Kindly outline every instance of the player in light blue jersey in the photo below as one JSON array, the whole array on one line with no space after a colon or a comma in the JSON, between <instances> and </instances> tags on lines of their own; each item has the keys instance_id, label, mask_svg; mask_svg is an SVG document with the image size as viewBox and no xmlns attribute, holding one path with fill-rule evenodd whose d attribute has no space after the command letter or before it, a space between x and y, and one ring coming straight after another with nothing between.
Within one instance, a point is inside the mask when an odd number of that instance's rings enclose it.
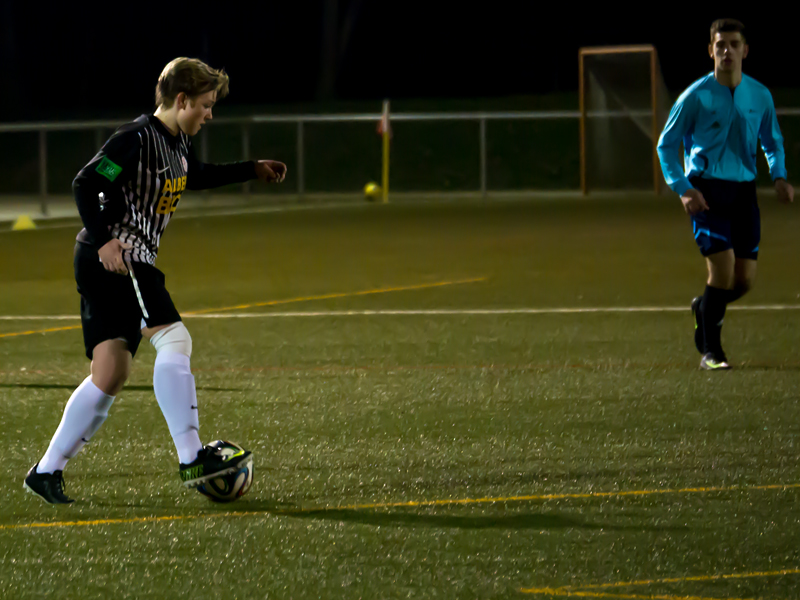
<instances>
[{"instance_id":1,"label":"player in light blue jersey","mask_svg":"<svg viewBox=\"0 0 800 600\"><path fill-rule=\"evenodd\" d=\"M760 218L756 195L756 160L759 141L768 161L778 200L783 203L793 202L794 190L786 179L783 140L778 124L772 97L767 88L742 72L742 62L748 53L742 22L731 19L721 19L712 23L709 56L714 59L714 71L692 84L677 100L659 140L658 151L664 176L671 189L680 195L685 211L690 215L695 239L707 263L708 277L704 294L694 299L691 304L695 319L695 343L702 356L700 368L711 370L731 368L721 346L721 327L727 305L741 297L752 288L755 277L760 238ZM685 147L683 165L680 159L680 143Z\"/></svg>"}]
</instances>

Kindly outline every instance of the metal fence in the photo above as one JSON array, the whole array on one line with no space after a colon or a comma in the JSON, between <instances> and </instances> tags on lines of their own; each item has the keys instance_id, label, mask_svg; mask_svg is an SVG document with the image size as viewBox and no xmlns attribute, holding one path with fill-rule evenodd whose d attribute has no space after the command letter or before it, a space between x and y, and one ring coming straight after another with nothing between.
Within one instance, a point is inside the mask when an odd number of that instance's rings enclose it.
<instances>
[{"instance_id":1,"label":"metal fence","mask_svg":"<svg viewBox=\"0 0 800 600\"><path fill-rule=\"evenodd\" d=\"M578 130L580 111L528 111L518 112L401 113L390 115L395 135L392 152L392 189L407 191L473 191L484 197L493 190L557 189L579 190ZM271 157L289 163L292 183L285 192L301 197L309 193L357 191L369 180L379 180L380 141L375 129L381 118L381 113L324 115L259 115L242 118L216 118L203 128L195 142L200 160L218 162ZM69 193L68 181L93 156L113 130L129 120L99 120L67 122L0 124L0 183L0 195L41 197L43 215L47 213L47 196ZM782 127L800 125L800 109L778 109ZM249 183L226 192L249 193Z\"/></svg>"}]
</instances>

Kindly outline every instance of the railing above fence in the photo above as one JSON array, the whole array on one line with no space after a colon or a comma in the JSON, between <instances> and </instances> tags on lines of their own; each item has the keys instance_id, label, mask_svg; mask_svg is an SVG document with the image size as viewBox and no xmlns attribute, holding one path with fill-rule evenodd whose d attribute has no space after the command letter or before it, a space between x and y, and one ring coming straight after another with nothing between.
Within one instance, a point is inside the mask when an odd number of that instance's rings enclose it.
<instances>
[{"instance_id":1,"label":"railing above fence","mask_svg":"<svg viewBox=\"0 0 800 600\"><path fill-rule=\"evenodd\" d=\"M393 113L390 118L394 121L511 120L564 119L580 119L580 111L564 110L562 111L516 111L494 112L437 112L415 113ZM216 118L210 123L218 125L277 123L357 122L378 122L381 118L381 113L347 113L345 114L317 115L304 114L286 115L256 115L245 117L226 117ZM0 123L0 133L19 132L86 130L102 128L115 128L131 121L120 119L96 120L54 122ZM646 109L631 111L588 111L587 116L623 117L628 116L648 116L653 112ZM800 108L780 108L775 110L778 116L800 116Z\"/></svg>"},{"instance_id":2,"label":"railing above fence","mask_svg":"<svg viewBox=\"0 0 800 600\"><path fill-rule=\"evenodd\" d=\"M245 117L227 117L215 118L209 125L242 125L242 159L249 159L249 125L272 123L296 123L296 147L297 151L295 171L298 181L298 193L301 197L305 192L305 170L304 123L380 122L381 113L354 113L346 114L312 115L308 114L282 115L256 115ZM548 111L462 112L393 113L390 120L397 122L452 121L473 121L478 123L480 174L480 192L485 198L487 190L486 122L502 120L531 120L580 119L581 113L577 110L556 110ZM97 145L102 144L102 130L117 128L130 120L109 119L59 122L0 123L0 133L39 133L39 192L43 214L47 214L47 133L59 131L93 130L97 132ZM588 111L587 116L617 117L648 116L653 113L650 109L631 111ZM775 110L778 116L800 116L800 108L783 108ZM208 161L208 143L202 143L201 160ZM201 140L205 141L206 129L201 131ZM249 189L244 183L245 192Z\"/></svg>"},{"instance_id":3,"label":"railing above fence","mask_svg":"<svg viewBox=\"0 0 800 600\"><path fill-rule=\"evenodd\" d=\"M517 111L515 112L454 112L440 113L435 112L419 113L394 113L390 116L392 121L438 121L461 120L516 120L539 119L576 119L580 117L579 111ZM381 118L381 113L353 113L351 114L314 115L256 115L245 117L229 117L215 118L211 123L215 125L257 124L268 123L293 123L304 122L308 123L331 122L378 122ZM0 133L11 132L62 131L106 128L115 128L131 121L129 120L88 120L86 121L10 123L4 124L0 123ZM630 115L630 112L619 111L619 116ZM605 114L614 115L610 112Z\"/></svg>"}]
</instances>

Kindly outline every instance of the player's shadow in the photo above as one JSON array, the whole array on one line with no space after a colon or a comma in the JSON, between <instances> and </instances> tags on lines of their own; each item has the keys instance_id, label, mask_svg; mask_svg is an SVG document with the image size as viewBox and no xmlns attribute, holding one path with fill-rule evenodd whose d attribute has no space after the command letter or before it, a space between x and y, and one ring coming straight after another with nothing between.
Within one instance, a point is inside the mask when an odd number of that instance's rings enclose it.
<instances>
[{"instance_id":1,"label":"player's shadow","mask_svg":"<svg viewBox=\"0 0 800 600\"><path fill-rule=\"evenodd\" d=\"M74 384L49 384L27 383L0 383L0 388L40 389L62 389L72 391L79 385L79 382ZM145 385L126 385L123 390L128 392L132 391L153 392L153 387ZM203 391L220 392L242 391L240 388L197 387L197 390Z\"/></svg>"},{"instance_id":2,"label":"player's shadow","mask_svg":"<svg viewBox=\"0 0 800 600\"><path fill-rule=\"evenodd\" d=\"M439 514L423 514L401 511L384 511L345 509L326 509L315 511L300 511L295 509L277 508L265 508L264 512L283 517L313 520L325 520L378 526L451 528L464 529L502 529L521 530L578 529L601 530L669 531L688 530L687 526L682 526L605 523L594 523L553 513L541 513L529 512L506 515L466 516Z\"/></svg>"}]
</instances>

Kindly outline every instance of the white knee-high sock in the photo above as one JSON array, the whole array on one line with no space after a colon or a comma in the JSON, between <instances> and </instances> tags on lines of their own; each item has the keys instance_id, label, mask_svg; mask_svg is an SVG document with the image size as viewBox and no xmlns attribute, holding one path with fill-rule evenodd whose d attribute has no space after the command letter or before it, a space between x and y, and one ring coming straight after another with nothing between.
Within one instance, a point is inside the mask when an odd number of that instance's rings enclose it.
<instances>
[{"instance_id":1,"label":"white knee-high sock","mask_svg":"<svg viewBox=\"0 0 800 600\"><path fill-rule=\"evenodd\" d=\"M44 456L40 461L36 471L40 473L52 473L57 470L63 470L70 458L74 457L96 432L108 416L108 411L115 397L106 394L92 383L90 375L75 390L66 405L60 425L56 431Z\"/></svg>"},{"instance_id":2,"label":"white knee-high sock","mask_svg":"<svg viewBox=\"0 0 800 600\"><path fill-rule=\"evenodd\" d=\"M157 400L166 420L178 453L180 462L186 464L192 462L203 447L199 437L199 421L195 383L190 367L190 358L184 354L159 351L156 358L154 372L154 388Z\"/></svg>"}]
</instances>

